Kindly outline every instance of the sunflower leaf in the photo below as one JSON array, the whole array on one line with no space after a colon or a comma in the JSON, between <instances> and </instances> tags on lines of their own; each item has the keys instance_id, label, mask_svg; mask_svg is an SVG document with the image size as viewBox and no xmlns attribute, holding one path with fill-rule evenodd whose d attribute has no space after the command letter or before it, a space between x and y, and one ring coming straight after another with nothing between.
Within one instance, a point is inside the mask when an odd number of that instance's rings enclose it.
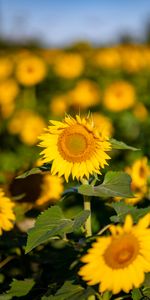
<instances>
[{"instance_id":1,"label":"sunflower leaf","mask_svg":"<svg viewBox=\"0 0 150 300\"><path fill-rule=\"evenodd\" d=\"M35 283L33 279L18 280L14 279L11 284L10 286L10 290L5 293L6 294L0 295L1 296L3 297L1 298L0 299L7 300L12 299L14 297L22 297L28 294L34 285Z\"/></svg>"},{"instance_id":2,"label":"sunflower leaf","mask_svg":"<svg viewBox=\"0 0 150 300\"><path fill-rule=\"evenodd\" d=\"M64 299L69 300L83 300L88 299L89 296L95 294L95 292L92 288L88 287L89 288L85 289L79 285L76 285L69 281L66 281L62 287L58 290L54 296L51 295L47 296L43 296L41 300L60 300Z\"/></svg>"},{"instance_id":3,"label":"sunflower leaf","mask_svg":"<svg viewBox=\"0 0 150 300\"><path fill-rule=\"evenodd\" d=\"M111 144L113 149L117 149L128 150L138 151L139 149L136 148L128 145L125 143L121 141L119 141L115 139L112 138L109 140Z\"/></svg>"},{"instance_id":4,"label":"sunflower leaf","mask_svg":"<svg viewBox=\"0 0 150 300\"><path fill-rule=\"evenodd\" d=\"M61 209L59 206L53 206L45 211L39 215L37 219L34 227L28 231L28 236L26 248L26 253L30 252L34 248L42 243L46 242L51 238L58 236L62 237L65 235L64 234L73 232L79 229L85 222L89 215L89 211L84 211L80 212L77 216L75 216L73 220L65 218Z\"/></svg>"},{"instance_id":5,"label":"sunflower leaf","mask_svg":"<svg viewBox=\"0 0 150 300\"><path fill-rule=\"evenodd\" d=\"M124 198L129 197L134 197L132 193L130 185L131 185L131 177L127 174L123 172L116 172L110 171L106 173L103 183L97 186L83 185L82 185L78 188L78 192L81 194L91 196L104 197L108 198L109 197L120 197Z\"/></svg>"},{"instance_id":6,"label":"sunflower leaf","mask_svg":"<svg viewBox=\"0 0 150 300\"><path fill-rule=\"evenodd\" d=\"M30 252L31 250L42 243L46 242L51 238L55 236L62 236L66 233L72 232L73 221L65 218L60 207L58 206L54 206L50 208L49 208L45 211L41 213L38 217L36 221L35 226L28 231L28 236L26 248L26 253Z\"/></svg>"},{"instance_id":7,"label":"sunflower leaf","mask_svg":"<svg viewBox=\"0 0 150 300\"><path fill-rule=\"evenodd\" d=\"M142 295L140 290L138 288L134 288L136 289L133 289L131 293L132 297L133 300L141 300L142 299Z\"/></svg>"},{"instance_id":8,"label":"sunflower leaf","mask_svg":"<svg viewBox=\"0 0 150 300\"><path fill-rule=\"evenodd\" d=\"M146 214L150 212L150 207L144 208L137 208L129 204L127 204L123 201L119 201L121 202L117 202L109 204L109 206L110 206L116 211L117 215L110 217L110 220L116 223L120 222L124 222L126 215L129 214L132 216L134 222L137 223L139 220L141 218Z\"/></svg>"},{"instance_id":9,"label":"sunflower leaf","mask_svg":"<svg viewBox=\"0 0 150 300\"><path fill-rule=\"evenodd\" d=\"M42 165L43 166L33 168L16 177L16 179L22 179L34 174L38 174L45 171L50 171L51 167L51 164L50 163L46 163Z\"/></svg>"}]
</instances>

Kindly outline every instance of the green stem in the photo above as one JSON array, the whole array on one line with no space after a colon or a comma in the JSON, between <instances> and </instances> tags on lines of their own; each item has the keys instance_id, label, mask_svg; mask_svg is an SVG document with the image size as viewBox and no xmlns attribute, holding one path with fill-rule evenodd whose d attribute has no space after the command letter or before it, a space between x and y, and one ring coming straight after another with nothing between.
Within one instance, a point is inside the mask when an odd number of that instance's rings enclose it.
<instances>
[{"instance_id":1,"label":"green stem","mask_svg":"<svg viewBox=\"0 0 150 300\"><path fill-rule=\"evenodd\" d=\"M90 211L89 217L87 219L85 223L85 231L86 237L90 237L92 235L91 222L91 203L90 199L91 200L89 196L84 196L84 210L86 210Z\"/></svg>"}]
</instances>

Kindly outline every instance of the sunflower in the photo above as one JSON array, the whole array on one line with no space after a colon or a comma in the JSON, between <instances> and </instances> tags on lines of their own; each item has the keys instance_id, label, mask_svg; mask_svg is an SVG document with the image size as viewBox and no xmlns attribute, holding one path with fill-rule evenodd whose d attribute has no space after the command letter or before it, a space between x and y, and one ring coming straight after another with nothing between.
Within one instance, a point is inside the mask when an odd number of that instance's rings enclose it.
<instances>
[{"instance_id":1,"label":"sunflower","mask_svg":"<svg viewBox=\"0 0 150 300\"><path fill-rule=\"evenodd\" d=\"M93 122L88 118L81 118L78 114L75 119L70 116L66 116L63 122L54 121L50 121L52 125L49 126L46 133L40 136L41 143L38 145L45 148L41 153L43 156L43 161L44 163L52 161L52 167L51 169L52 175L56 175L58 172L58 176L64 175L67 182L70 175L72 174L73 179L77 178L78 181L84 177L89 178L89 175L95 173L100 173L99 169L105 167L103 166L107 164L106 160L111 158L105 153L111 149L111 145L107 138L101 136L99 132L94 126Z\"/></svg>"},{"instance_id":2,"label":"sunflower","mask_svg":"<svg viewBox=\"0 0 150 300\"><path fill-rule=\"evenodd\" d=\"M39 198L37 199L36 204L38 205L42 205L46 203L53 202L60 200L61 195L63 191L63 180L57 176L52 176L51 174L47 174L43 176L43 181L41 185L41 193Z\"/></svg>"},{"instance_id":3,"label":"sunflower","mask_svg":"<svg viewBox=\"0 0 150 300\"><path fill-rule=\"evenodd\" d=\"M15 216L13 212L14 203L12 203L10 199L5 196L3 191L4 190L0 189L0 235L2 235L2 230L8 231L12 229L13 227L13 221L15 220Z\"/></svg>"},{"instance_id":4,"label":"sunflower","mask_svg":"<svg viewBox=\"0 0 150 300\"><path fill-rule=\"evenodd\" d=\"M96 83L89 80L85 80L85 79L79 81L74 89L69 93L70 95L70 100L71 98L70 104L75 107L80 107L81 109L85 109L92 106L99 104L100 100L100 93L98 85Z\"/></svg>"},{"instance_id":5,"label":"sunflower","mask_svg":"<svg viewBox=\"0 0 150 300\"><path fill-rule=\"evenodd\" d=\"M83 277L83 280L87 281L89 285L94 285L99 284L99 292L112 291L113 295L118 293L122 290L127 293L133 288L138 288L143 283L144 279L144 272L150 272L150 244L149 240L150 234L150 229L148 228L150 224L150 214L148 214L139 220L138 224L134 225L131 216L127 214L123 228L119 225L111 225L110 228L111 235L104 237L98 237L97 241L93 245L86 255L81 258L82 263L83 261L87 265L82 266L79 271L79 275Z\"/></svg>"},{"instance_id":6,"label":"sunflower","mask_svg":"<svg viewBox=\"0 0 150 300\"><path fill-rule=\"evenodd\" d=\"M16 76L18 80L19 83L26 86L31 86L36 84L42 81L46 75L46 67L45 63L41 58L37 56L27 55L26 57L22 57L19 61L16 68Z\"/></svg>"},{"instance_id":7,"label":"sunflower","mask_svg":"<svg viewBox=\"0 0 150 300\"><path fill-rule=\"evenodd\" d=\"M104 94L104 105L107 109L111 111L118 112L131 108L135 103L136 100L134 87L129 83L125 81L121 80L123 81L117 81L112 83L106 90Z\"/></svg>"},{"instance_id":8,"label":"sunflower","mask_svg":"<svg viewBox=\"0 0 150 300\"><path fill-rule=\"evenodd\" d=\"M81 55L80 55L76 53L62 53L64 54L60 54L57 58L54 65L54 70L57 75L67 79L72 79L77 77L80 76L84 69L84 61Z\"/></svg>"},{"instance_id":9,"label":"sunflower","mask_svg":"<svg viewBox=\"0 0 150 300\"><path fill-rule=\"evenodd\" d=\"M10 76L11 76L11 75L13 71L13 62L11 58L6 56L2 57L0 57L0 80L4 80Z\"/></svg>"}]
</instances>

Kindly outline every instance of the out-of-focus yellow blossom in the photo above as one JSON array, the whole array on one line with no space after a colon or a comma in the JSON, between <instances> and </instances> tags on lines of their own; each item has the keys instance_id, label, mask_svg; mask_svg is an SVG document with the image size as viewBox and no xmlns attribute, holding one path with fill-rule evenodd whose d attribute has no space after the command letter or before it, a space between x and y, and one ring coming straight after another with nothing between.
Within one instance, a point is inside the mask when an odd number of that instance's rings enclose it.
<instances>
[{"instance_id":1,"label":"out-of-focus yellow blossom","mask_svg":"<svg viewBox=\"0 0 150 300\"><path fill-rule=\"evenodd\" d=\"M13 79L6 79L8 80L1 81L0 84L0 104L5 105L3 104L8 104L13 101L14 101L14 100L18 94L19 92L19 88L17 82Z\"/></svg>"},{"instance_id":2,"label":"out-of-focus yellow blossom","mask_svg":"<svg viewBox=\"0 0 150 300\"><path fill-rule=\"evenodd\" d=\"M12 59L11 59L8 57L0 57L0 80L4 80L8 78L10 75L11 77L11 75L13 71L13 67L14 67Z\"/></svg>"},{"instance_id":3,"label":"out-of-focus yellow blossom","mask_svg":"<svg viewBox=\"0 0 150 300\"><path fill-rule=\"evenodd\" d=\"M51 99L49 107L50 107L50 112L55 116L62 116L67 112L68 104L68 96L66 95L57 95L59 96L55 96Z\"/></svg>"},{"instance_id":4,"label":"out-of-focus yellow blossom","mask_svg":"<svg viewBox=\"0 0 150 300\"><path fill-rule=\"evenodd\" d=\"M61 50L57 49L45 49L43 50L42 48L41 55L44 59L49 65L53 65L58 56L61 54Z\"/></svg>"},{"instance_id":5,"label":"out-of-focus yellow blossom","mask_svg":"<svg viewBox=\"0 0 150 300\"><path fill-rule=\"evenodd\" d=\"M7 231L11 230L12 229L14 225L13 226L13 221L15 221L15 216L13 210L14 205L9 198L5 196L3 191L0 187L0 235L2 235L2 230Z\"/></svg>"},{"instance_id":6,"label":"out-of-focus yellow blossom","mask_svg":"<svg viewBox=\"0 0 150 300\"><path fill-rule=\"evenodd\" d=\"M62 178L57 176L53 176L49 174L47 174L43 176L43 180L41 186L41 192L39 197L36 202L37 205L42 205L49 202L54 202L60 200L61 195L64 189L63 184L63 180Z\"/></svg>"},{"instance_id":7,"label":"out-of-focus yellow blossom","mask_svg":"<svg viewBox=\"0 0 150 300\"><path fill-rule=\"evenodd\" d=\"M140 48L132 46L129 46L122 48L122 54L121 52L122 60L122 68L129 72L137 72L141 70L145 67L145 62L142 51Z\"/></svg>"},{"instance_id":8,"label":"out-of-focus yellow blossom","mask_svg":"<svg viewBox=\"0 0 150 300\"><path fill-rule=\"evenodd\" d=\"M54 70L56 74L62 77L69 79L75 78L79 76L80 76L84 69L84 61L81 55L76 53L65 53L58 56L58 57L55 62L54 66Z\"/></svg>"},{"instance_id":9,"label":"out-of-focus yellow blossom","mask_svg":"<svg viewBox=\"0 0 150 300\"><path fill-rule=\"evenodd\" d=\"M113 135L114 129L112 123L112 122L109 118L102 114L98 113L92 113L92 118L95 125L99 131L100 131L102 136L105 135L103 136L111 137Z\"/></svg>"},{"instance_id":10,"label":"out-of-focus yellow blossom","mask_svg":"<svg viewBox=\"0 0 150 300\"><path fill-rule=\"evenodd\" d=\"M42 132L45 126L45 123L42 117L30 111L24 110L23 110L16 112L16 113L10 121L8 125L8 130L13 134L19 134L20 138L22 142L28 145L33 145L37 143L38 137Z\"/></svg>"},{"instance_id":11,"label":"out-of-focus yellow blossom","mask_svg":"<svg viewBox=\"0 0 150 300\"><path fill-rule=\"evenodd\" d=\"M96 83L89 80L82 80L80 81L79 81L74 89L69 93L70 97L70 105L78 108L82 108L85 109L91 106L93 106L99 103L100 99L100 93L98 85Z\"/></svg>"},{"instance_id":12,"label":"out-of-focus yellow blossom","mask_svg":"<svg viewBox=\"0 0 150 300\"><path fill-rule=\"evenodd\" d=\"M103 100L104 105L107 109L115 112L119 112L130 108L135 104L136 100L135 90L133 86L129 83L125 81L116 81L118 82L113 82L110 86L109 85L105 91L104 96L104 102Z\"/></svg>"},{"instance_id":13,"label":"out-of-focus yellow blossom","mask_svg":"<svg viewBox=\"0 0 150 300\"><path fill-rule=\"evenodd\" d=\"M134 113L135 117L141 121L145 121L148 117L148 111L144 105L143 103L139 102L135 105L135 106L133 110L133 115Z\"/></svg>"},{"instance_id":14,"label":"out-of-focus yellow blossom","mask_svg":"<svg viewBox=\"0 0 150 300\"><path fill-rule=\"evenodd\" d=\"M121 60L119 52L117 49L118 48L106 48L98 51L95 56L95 62L97 65L98 66L105 69L110 69L119 68L121 63Z\"/></svg>"},{"instance_id":15,"label":"out-of-focus yellow blossom","mask_svg":"<svg viewBox=\"0 0 150 300\"><path fill-rule=\"evenodd\" d=\"M142 157L142 158L136 160L131 167L126 167L124 171L130 175L132 180L131 185L131 189L135 197L133 198L129 198L125 199L125 202L131 204L135 204L142 200L145 197L148 190L148 177L150 174L150 168L148 165L148 161L146 157ZM121 198L117 197L115 199L116 201L120 201Z\"/></svg>"},{"instance_id":16,"label":"out-of-focus yellow blossom","mask_svg":"<svg viewBox=\"0 0 150 300\"><path fill-rule=\"evenodd\" d=\"M45 78L47 70L46 65L42 58L32 55L27 55L18 61L16 68L16 77L19 83L26 86L31 86L37 84L43 80Z\"/></svg>"}]
</instances>

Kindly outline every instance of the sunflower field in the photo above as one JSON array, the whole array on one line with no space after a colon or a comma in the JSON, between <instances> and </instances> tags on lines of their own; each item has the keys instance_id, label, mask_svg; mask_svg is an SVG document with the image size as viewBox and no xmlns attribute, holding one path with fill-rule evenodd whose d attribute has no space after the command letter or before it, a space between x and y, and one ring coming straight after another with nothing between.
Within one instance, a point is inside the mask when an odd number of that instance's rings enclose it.
<instances>
[{"instance_id":1,"label":"sunflower field","mask_svg":"<svg viewBox=\"0 0 150 300\"><path fill-rule=\"evenodd\" d=\"M150 46L146 44L124 43L106 47L94 47L87 43L77 43L67 48L48 49L24 47L8 48L0 51L0 138L1 142L0 157L0 300L101 300L143 300L150 299L150 137Z\"/></svg>"}]
</instances>

